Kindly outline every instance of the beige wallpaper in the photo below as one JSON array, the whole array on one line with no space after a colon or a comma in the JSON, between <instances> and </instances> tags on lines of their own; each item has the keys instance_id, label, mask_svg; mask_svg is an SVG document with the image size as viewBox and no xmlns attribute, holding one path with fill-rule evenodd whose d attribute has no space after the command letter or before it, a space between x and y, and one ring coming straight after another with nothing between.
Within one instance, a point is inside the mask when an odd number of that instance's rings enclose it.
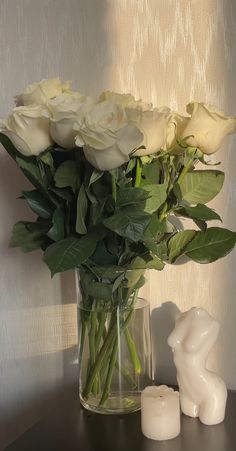
<instances>
[{"instance_id":1,"label":"beige wallpaper","mask_svg":"<svg viewBox=\"0 0 236 451\"><path fill-rule=\"evenodd\" d=\"M106 88L124 92L132 91L136 95L159 106L166 104L183 112L187 101L194 99L216 104L227 112L236 114L235 72L236 68L236 0L5 0L0 1L0 115L4 116L12 105L13 95L20 92L25 85L36 80L57 75L75 81L74 86L87 93L96 93ZM16 199L27 184L8 157L0 151L0 204L1 208L0 231L1 262L0 285L0 448L33 423L53 397L70 381L76 379L77 369L75 363L76 323L73 276L67 275L51 279L38 254L23 255L17 250L8 249L11 225L20 218L28 218L29 214L22 202ZM236 306L235 302L236 282L235 272L236 256L235 252L212 265L201 266L191 263L169 266L161 273L150 272L145 293L151 299L155 371L158 380L167 382L174 381L174 371L165 340L173 324L173 318L177 309L187 309L193 305L203 305L222 322L221 336L210 360L211 367L217 369L230 387L236 389L236 361L234 348L235 338ZM223 150L215 156L215 161L221 160L227 175L223 192L213 204L222 216L225 226L236 230L235 203L236 158L234 153L235 137L227 140Z\"/></svg>"}]
</instances>

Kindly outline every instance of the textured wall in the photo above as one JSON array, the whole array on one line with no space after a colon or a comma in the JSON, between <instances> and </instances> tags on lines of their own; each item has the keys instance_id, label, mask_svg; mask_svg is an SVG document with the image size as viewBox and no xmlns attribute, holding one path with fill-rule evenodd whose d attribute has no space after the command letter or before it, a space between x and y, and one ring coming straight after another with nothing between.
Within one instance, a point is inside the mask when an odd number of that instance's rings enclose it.
<instances>
[{"instance_id":1,"label":"textured wall","mask_svg":"<svg viewBox=\"0 0 236 451\"><path fill-rule=\"evenodd\" d=\"M235 71L236 67L236 2L231 0L2 0L0 4L0 115L4 116L13 104L13 95L20 92L25 85L38 79L57 75L75 81L75 87L86 93L96 93L104 89L129 91L159 106L166 104L183 112L186 103L191 99L202 100L218 105L228 113L236 113ZM7 156L0 152L0 201L1 209L0 248L1 270L0 279L0 448L34 421L55 392L62 388L65 381L77 374L72 364L75 355L73 346L76 340L73 279L69 276L57 277L52 281L38 254L23 255L17 250L8 249L11 225L19 219L30 217L27 209L20 200L15 200L27 183ZM151 272L145 292L150 298L153 309L153 328L156 374L159 380L170 381L174 376L169 352L165 347L165 338L173 324L173 317L178 308L185 309L197 304L204 306L222 322L221 337L211 356L211 367L219 370L230 388L236 388L236 362L234 349L236 310L235 300L236 284L235 271L236 251L222 260L211 265L202 266L192 263L167 267L162 273ZM215 160L221 160L227 175L223 191L213 204L222 216L225 226L236 230L235 205L236 160L233 149L234 140L231 136Z\"/></svg>"},{"instance_id":2,"label":"textured wall","mask_svg":"<svg viewBox=\"0 0 236 451\"><path fill-rule=\"evenodd\" d=\"M123 1L116 2L116 7L110 7L110 16L112 20L111 40L114 44L113 55L109 71L109 85L122 91L131 91L157 105L167 104L183 113L187 102L193 99L215 104L229 114L236 114L236 93L234 87L234 78L236 66L236 2L232 0L162 1ZM173 318L178 308L184 310L194 305L204 306L223 323L220 338L210 358L210 366L220 372L229 387L236 389L236 361L234 352L236 308L235 300L236 284L235 274L236 250L230 255L215 264L200 266L192 262L182 265L168 266L162 273L150 272L148 285L144 291L150 299L153 310L152 315L155 374L159 381L174 382L174 370L170 351L166 344L166 339L173 325ZM222 161L222 167L226 174L226 180L223 191L212 204L221 214L225 226L236 230L235 205L236 201L235 188L235 172L236 160L234 152L235 138L230 137L225 144L223 149L214 157L214 161Z\"/></svg>"},{"instance_id":3,"label":"textured wall","mask_svg":"<svg viewBox=\"0 0 236 451\"><path fill-rule=\"evenodd\" d=\"M107 88L124 92L131 91L136 95L159 106L166 104L184 114L186 103L193 99L217 105L229 114L236 114L236 92L234 88L234 82L236 66L236 2L232 0L121 0L107 2L107 15L110 56L105 78ZM184 310L196 305L205 307L222 322L221 334L217 345L211 354L209 364L223 376L230 388L236 388L236 361L234 352L236 308L235 300L236 284L235 272L236 250L222 260L210 265L198 265L192 262L180 265L168 266L160 273L153 271L148 276L149 282L144 291L151 301L155 375L158 381L173 382L175 377L171 354L166 344L166 339L173 325L173 319L178 309ZM214 156L213 161L222 161L222 168L226 173L226 179L223 191L212 204L221 214L225 226L236 230L235 205L236 201L235 188L235 179L236 160L234 151L235 137L230 137L220 152Z\"/></svg>"},{"instance_id":4,"label":"textured wall","mask_svg":"<svg viewBox=\"0 0 236 451\"><path fill-rule=\"evenodd\" d=\"M48 270L42 262L40 252L24 255L19 250L7 248L13 223L20 219L30 218L30 213L22 201L17 199L22 189L30 187L9 157L1 149L0 156L0 202L1 208L0 231L0 259L1 263L0 282L0 449L32 424L71 380L75 380L77 372L73 362L76 357L76 318L74 280L68 275L51 280ZM59 75L65 79L70 78L77 81L78 86L82 85L82 89L91 88L93 79L94 87L98 76L102 79L105 60L101 55L106 55L106 41L103 26L103 4L94 16L93 1L63 0L0 0L0 117L5 116L13 104L13 95L21 91L26 84L42 78ZM94 58L94 51L98 56Z\"/></svg>"}]
</instances>

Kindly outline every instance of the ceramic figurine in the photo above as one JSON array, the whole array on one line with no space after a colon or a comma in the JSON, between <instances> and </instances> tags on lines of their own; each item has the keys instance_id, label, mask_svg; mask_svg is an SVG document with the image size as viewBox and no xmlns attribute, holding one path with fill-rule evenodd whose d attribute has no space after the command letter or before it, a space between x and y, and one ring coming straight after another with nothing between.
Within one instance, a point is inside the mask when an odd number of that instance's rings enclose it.
<instances>
[{"instance_id":1,"label":"ceramic figurine","mask_svg":"<svg viewBox=\"0 0 236 451\"><path fill-rule=\"evenodd\" d=\"M219 376L206 368L206 362L208 354L215 342L218 336L220 325L207 311L201 308L194 307L188 311L180 314L176 321L174 329L168 338L168 344L172 349L174 357L174 362L177 369L177 380L179 385L180 397L180 404L183 413L191 417L199 417L200 421L207 425L212 425L220 423L224 420L227 395L227 390L224 382Z\"/></svg>"}]
</instances>

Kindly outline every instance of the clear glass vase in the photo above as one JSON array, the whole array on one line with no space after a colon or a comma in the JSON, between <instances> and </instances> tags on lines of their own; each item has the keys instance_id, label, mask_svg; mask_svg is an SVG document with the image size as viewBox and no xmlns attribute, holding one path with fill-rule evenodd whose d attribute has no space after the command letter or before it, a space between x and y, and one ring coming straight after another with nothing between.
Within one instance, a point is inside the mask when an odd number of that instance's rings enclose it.
<instances>
[{"instance_id":1,"label":"clear glass vase","mask_svg":"<svg viewBox=\"0 0 236 451\"><path fill-rule=\"evenodd\" d=\"M137 289L123 287L119 293L119 302L113 294L109 302L107 296L105 301L86 294L82 278L88 276L80 272L79 276L80 282L78 309L79 355L79 387L81 404L88 410L105 414L117 414L134 412L140 409L140 395L142 390L151 383L151 351L150 328L150 310L148 301L137 296ZM109 289L111 284L102 282ZM90 284L98 283L91 279ZM89 293L91 288L87 285ZM101 287L95 286L99 291Z\"/></svg>"}]
</instances>

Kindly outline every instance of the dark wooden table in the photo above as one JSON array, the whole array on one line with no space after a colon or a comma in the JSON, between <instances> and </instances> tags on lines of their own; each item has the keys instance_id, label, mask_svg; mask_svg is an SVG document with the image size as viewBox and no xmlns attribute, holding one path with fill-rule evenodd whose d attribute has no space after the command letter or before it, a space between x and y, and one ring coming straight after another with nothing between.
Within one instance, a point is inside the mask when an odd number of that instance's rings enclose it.
<instances>
[{"instance_id":1,"label":"dark wooden table","mask_svg":"<svg viewBox=\"0 0 236 451\"><path fill-rule=\"evenodd\" d=\"M236 392L230 392L227 405L226 420L217 426L204 426L196 419L192 419L182 415L182 427L180 436L170 441L157 442L145 438L141 433L140 420L140 412L121 416L110 416L93 414L84 410L80 406L77 396L74 392L69 394L66 398L52 408L50 413L43 419L26 432L5 450L10 451L236 451Z\"/></svg>"}]
</instances>

